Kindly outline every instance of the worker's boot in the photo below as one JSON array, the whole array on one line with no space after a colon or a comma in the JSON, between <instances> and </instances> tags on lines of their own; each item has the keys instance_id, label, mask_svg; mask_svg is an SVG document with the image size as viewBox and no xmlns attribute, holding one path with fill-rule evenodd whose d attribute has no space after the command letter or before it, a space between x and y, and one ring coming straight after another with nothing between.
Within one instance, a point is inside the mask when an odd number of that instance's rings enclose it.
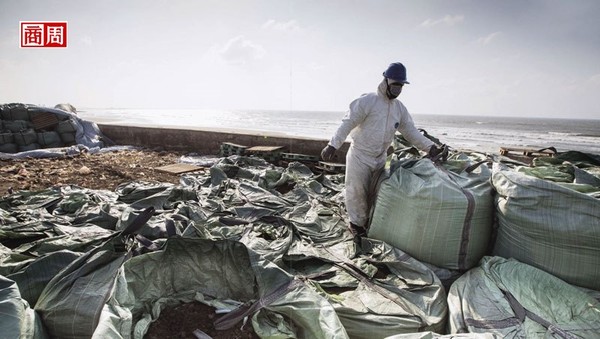
<instances>
[{"instance_id":1,"label":"worker's boot","mask_svg":"<svg viewBox=\"0 0 600 339\"><path fill-rule=\"evenodd\" d=\"M362 237L366 237L367 233L365 228L361 226L359 226L353 223L349 223L349 224L348 228L351 233L353 236L353 241L355 245L355 249L356 249L358 253L362 251Z\"/></svg>"},{"instance_id":2,"label":"worker's boot","mask_svg":"<svg viewBox=\"0 0 600 339\"><path fill-rule=\"evenodd\" d=\"M367 231L364 227L356 225L357 224L351 223L349 225L349 229L350 231L354 236L365 237L367 236Z\"/></svg>"}]
</instances>

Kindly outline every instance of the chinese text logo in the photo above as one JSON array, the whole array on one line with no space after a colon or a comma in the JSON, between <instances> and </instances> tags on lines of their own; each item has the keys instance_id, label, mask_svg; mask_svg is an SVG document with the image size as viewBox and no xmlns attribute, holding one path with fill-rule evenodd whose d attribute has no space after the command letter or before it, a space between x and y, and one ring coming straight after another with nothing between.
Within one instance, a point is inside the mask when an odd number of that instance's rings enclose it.
<instances>
[{"instance_id":1,"label":"chinese text logo","mask_svg":"<svg viewBox=\"0 0 600 339\"><path fill-rule=\"evenodd\" d=\"M27 48L59 47L63 48L67 47L67 22L26 22L20 21L20 48Z\"/></svg>"}]
</instances>

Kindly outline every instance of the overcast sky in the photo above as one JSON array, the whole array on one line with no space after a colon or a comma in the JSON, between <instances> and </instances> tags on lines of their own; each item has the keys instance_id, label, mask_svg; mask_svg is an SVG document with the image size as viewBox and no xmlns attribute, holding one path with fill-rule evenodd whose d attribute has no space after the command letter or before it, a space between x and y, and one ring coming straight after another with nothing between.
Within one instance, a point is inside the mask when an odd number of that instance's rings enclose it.
<instances>
[{"instance_id":1,"label":"overcast sky","mask_svg":"<svg viewBox=\"0 0 600 339\"><path fill-rule=\"evenodd\" d=\"M409 82L400 97L412 114L441 114L583 118L600 119L600 1L594 0L413 0L245 0L37 0L0 0L0 103L19 102L51 106L57 103L68 102L79 108L165 108L248 109L345 111L350 101L364 93L374 91L389 63L399 61L407 66ZM19 21L68 21L68 49L19 49Z\"/></svg>"}]
</instances>

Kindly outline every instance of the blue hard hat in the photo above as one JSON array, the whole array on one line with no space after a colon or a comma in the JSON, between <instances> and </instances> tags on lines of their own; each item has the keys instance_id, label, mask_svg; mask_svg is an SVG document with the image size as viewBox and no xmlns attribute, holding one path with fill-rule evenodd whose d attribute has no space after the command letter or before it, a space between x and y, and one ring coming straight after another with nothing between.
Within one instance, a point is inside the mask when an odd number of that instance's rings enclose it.
<instances>
[{"instance_id":1,"label":"blue hard hat","mask_svg":"<svg viewBox=\"0 0 600 339\"><path fill-rule=\"evenodd\" d=\"M383 74L384 77L399 82L407 84L410 84L407 80L406 74L406 70L405 66L401 63L399 62L395 62L397 63L391 63L384 73Z\"/></svg>"}]
</instances>

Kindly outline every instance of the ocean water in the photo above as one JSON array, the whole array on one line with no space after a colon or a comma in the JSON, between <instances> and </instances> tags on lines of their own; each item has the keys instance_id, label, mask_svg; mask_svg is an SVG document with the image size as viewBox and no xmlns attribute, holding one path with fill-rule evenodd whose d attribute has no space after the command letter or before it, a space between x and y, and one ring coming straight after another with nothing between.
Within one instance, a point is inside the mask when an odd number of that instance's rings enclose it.
<instances>
[{"instance_id":1,"label":"ocean water","mask_svg":"<svg viewBox=\"0 0 600 339\"><path fill-rule=\"evenodd\" d=\"M559 151L575 150L589 153L600 154L600 120L562 119L505 117L438 115L412 114L416 126L423 129L444 143L457 149L494 153L498 153L500 147L524 147L538 149L549 147L554 147ZM206 110L198 109L180 110L158 109L95 109L84 109L78 113L82 118L100 123L112 123L150 126L228 129L247 131L256 131L322 139L328 140L336 130L345 112L240 110Z\"/></svg>"}]
</instances>

